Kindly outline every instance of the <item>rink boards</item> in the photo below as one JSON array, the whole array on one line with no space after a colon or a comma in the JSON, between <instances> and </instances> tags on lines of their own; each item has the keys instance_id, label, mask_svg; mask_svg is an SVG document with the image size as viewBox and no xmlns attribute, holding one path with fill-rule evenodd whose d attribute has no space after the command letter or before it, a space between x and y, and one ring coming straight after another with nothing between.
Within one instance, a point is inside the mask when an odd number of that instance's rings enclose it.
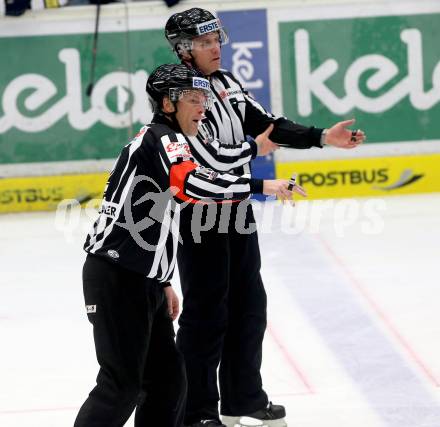
<instances>
[{"instance_id":1,"label":"rink boards","mask_svg":"<svg viewBox=\"0 0 440 427\"><path fill-rule=\"evenodd\" d=\"M362 159L322 160L275 163L277 178L288 178L296 172L298 181L307 191L309 200L317 199L391 195L440 192L440 154L388 157L378 157ZM47 210L55 210L60 202L67 199L75 200L84 205L102 197L102 193L108 176L106 172L97 173L15 178L7 178L0 180L0 212L13 212Z\"/></svg>"},{"instance_id":2,"label":"rink boards","mask_svg":"<svg viewBox=\"0 0 440 427\"><path fill-rule=\"evenodd\" d=\"M437 1L425 0L402 2L395 6L388 1L335 3L328 1L273 0L271 4L256 2L250 10L248 2L229 2L212 6L229 33L231 42L222 48L222 65L233 72L247 90L265 107L277 115L281 114L307 126L330 127L338 121L355 118L353 129L360 128L367 133L367 143L355 150L318 149L304 150L279 150L275 156L260 157L253 164L254 176L288 178L296 171L300 183L305 186L311 199L439 192L440 121L440 59L438 50L440 7ZM145 98L145 80L158 64L177 61L163 36L163 27L171 11L163 4L136 2L127 5L113 4L103 9L100 28L100 43L94 90L90 97L84 93L90 78L91 48L95 23L95 8L91 6L27 13L18 20L3 19L0 26L0 46L5 58L14 58L3 67L0 77L0 213L55 209L61 200L74 199L82 203L101 196L111 166L121 149L142 125L151 121L152 113Z\"/></svg>"}]
</instances>

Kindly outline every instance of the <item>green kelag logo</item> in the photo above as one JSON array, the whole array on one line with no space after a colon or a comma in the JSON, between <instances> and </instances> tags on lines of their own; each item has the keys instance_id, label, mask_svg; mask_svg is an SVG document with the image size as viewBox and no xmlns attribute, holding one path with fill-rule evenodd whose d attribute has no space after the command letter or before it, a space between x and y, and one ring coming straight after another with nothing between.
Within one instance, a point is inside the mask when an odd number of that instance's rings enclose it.
<instances>
[{"instance_id":1,"label":"green kelag logo","mask_svg":"<svg viewBox=\"0 0 440 427\"><path fill-rule=\"evenodd\" d=\"M66 93L59 99L39 114L32 116L20 110L18 106L20 97L28 90L34 91L23 101L27 111L35 111L53 98L59 91L54 82L43 75L32 73L22 74L11 81L4 91L2 101L4 115L0 119L0 133L4 133L14 127L22 132L35 133L48 130L65 116L71 128L75 130L85 130L91 128L98 122L115 129L128 127L130 123L145 123L147 112L145 97L145 84L149 75L143 70L132 73L121 71L110 72L95 82L88 109L83 110L83 97L84 91L81 79L80 54L77 49L64 48L60 50L58 54L59 61L64 64ZM108 97L115 91L115 112L109 104Z\"/></svg>"},{"instance_id":2,"label":"green kelag logo","mask_svg":"<svg viewBox=\"0 0 440 427\"><path fill-rule=\"evenodd\" d=\"M282 69L284 114L300 121L325 126L343 117L356 117L359 125L367 130L370 142L419 140L440 138L440 123L438 119L440 112L440 51L438 41L440 37L440 14L425 15L280 23L280 33L281 65Z\"/></svg>"},{"instance_id":3,"label":"green kelag logo","mask_svg":"<svg viewBox=\"0 0 440 427\"><path fill-rule=\"evenodd\" d=\"M127 35L123 33L102 33L100 37L94 88L89 99L85 93L90 76L91 46L92 34L74 34L10 38L0 38L1 63L0 84L0 163L35 162L110 158L116 156L123 145L127 143L142 124L151 118L145 87L149 72L162 63L175 61L161 30L131 31L127 41Z\"/></svg>"}]
</instances>

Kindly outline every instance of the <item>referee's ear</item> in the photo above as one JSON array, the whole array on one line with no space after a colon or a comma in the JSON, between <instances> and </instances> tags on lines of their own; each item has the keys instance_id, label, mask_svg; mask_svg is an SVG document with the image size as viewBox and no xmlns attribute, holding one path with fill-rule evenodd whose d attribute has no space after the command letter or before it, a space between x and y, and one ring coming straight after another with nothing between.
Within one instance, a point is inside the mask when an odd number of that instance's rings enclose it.
<instances>
[{"instance_id":1,"label":"referee's ear","mask_svg":"<svg viewBox=\"0 0 440 427\"><path fill-rule=\"evenodd\" d=\"M171 113L175 112L175 106L168 96L165 96L162 101L162 108L165 113Z\"/></svg>"}]
</instances>

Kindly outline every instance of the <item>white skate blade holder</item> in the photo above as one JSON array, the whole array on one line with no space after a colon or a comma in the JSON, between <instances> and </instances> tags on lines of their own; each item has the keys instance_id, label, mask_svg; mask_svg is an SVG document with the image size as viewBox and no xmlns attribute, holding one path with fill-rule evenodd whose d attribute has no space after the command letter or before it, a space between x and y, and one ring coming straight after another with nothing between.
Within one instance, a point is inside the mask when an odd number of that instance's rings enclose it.
<instances>
[{"instance_id":1,"label":"white skate blade holder","mask_svg":"<svg viewBox=\"0 0 440 427\"><path fill-rule=\"evenodd\" d=\"M284 418L273 420L260 420L253 418L244 416L240 417L230 416L226 416L222 415L222 422L228 427L287 427L287 424Z\"/></svg>"}]
</instances>

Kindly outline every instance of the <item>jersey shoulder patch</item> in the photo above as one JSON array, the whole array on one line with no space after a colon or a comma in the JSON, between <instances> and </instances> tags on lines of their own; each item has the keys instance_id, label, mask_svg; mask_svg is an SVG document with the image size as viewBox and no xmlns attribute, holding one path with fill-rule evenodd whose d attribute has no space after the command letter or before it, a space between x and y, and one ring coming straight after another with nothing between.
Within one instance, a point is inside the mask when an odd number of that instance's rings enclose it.
<instances>
[{"instance_id":1,"label":"jersey shoulder patch","mask_svg":"<svg viewBox=\"0 0 440 427\"><path fill-rule=\"evenodd\" d=\"M174 163L178 161L184 161L191 160L192 158L190 147L185 137L179 133L174 134L168 134L161 137L161 142L170 162Z\"/></svg>"}]
</instances>

